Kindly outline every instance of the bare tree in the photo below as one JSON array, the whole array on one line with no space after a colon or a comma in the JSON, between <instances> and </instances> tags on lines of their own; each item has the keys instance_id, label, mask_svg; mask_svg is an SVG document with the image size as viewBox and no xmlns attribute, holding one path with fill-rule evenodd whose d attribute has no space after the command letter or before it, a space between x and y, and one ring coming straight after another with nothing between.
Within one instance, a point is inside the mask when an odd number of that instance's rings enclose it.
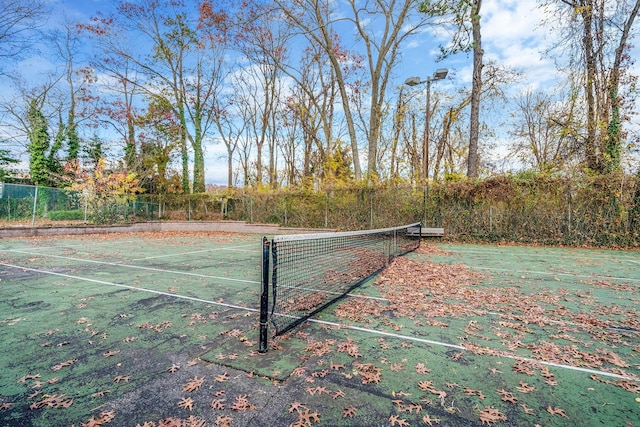
<instances>
[{"instance_id":1,"label":"bare tree","mask_svg":"<svg viewBox=\"0 0 640 427\"><path fill-rule=\"evenodd\" d=\"M303 0L296 2L292 2L281 0L274 0L290 21L299 28L302 34L307 37L310 43L320 46L325 52L335 74L347 125L353 158L355 176L356 180L360 180L362 176L362 170L360 164L358 142L354 121L349 100L349 92L344 73L345 61L348 56L343 46L341 46L339 37L333 27L335 23L331 1L325 0Z\"/></svg>"},{"instance_id":2,"label":"bare tree","mask_svg":"<svg viewBox=\"0 0 640 427\"><path fill-rule=\"evenodd\" d=\"M480 125L480 108L481 94L483 90L483 53L481 35L481 12L482 0L427 0L420 3L420 10L432 16L438 16L444 18L443 25L451 26L454 31L452 39L449 45L441 47L442 57L461 52L473 51L473 72L470 104L471 108L470 117L468 154L467 161L467 176L475 179L478 175L479 157L478 148Z\"/></svg>"},{"instance_id":3,"label":"bare tree","mask_svg":"<svg viewBox=\"0 0 640 427\"><path fill-rule=\"evenodd\" d=\"M366 133L368 142L368 166L367 171L370 176L377 175L377 154L386 99L386 93L389 80L393 75L393 71L400 58L400 50L407 39L420 31L431 22L431 17L416 14L414 0L369 1L364 3L353 0L349 0L353 16L352 20L364 45L369 74L370 102Z\"/></svg>"},{"instance_id":4,"label":"bare tree","mask_svg":"<svg viewBox=\"0 0 640 427\"><path fill-rule=\"evenodd\" d=\"M211 102L215 92L214 87L221 82L216 80L219 75L215 66L210 68L212 64L217 66L220 56L212 58L209 54L216 45L209 39L201 39L197 20L181 1L161 1L145 0L135 4L121 0L118 6L118 19L95 19L95 25L84 26L101 38L104 51L135 68L137 74L128 76L128 81L148 96L164 96L174 108L181 125L181 148L183 191L191 191L188 176L189 170L187 141L193 152L193 192L205 191L203 144L208 131L213 124ZM112 37L118 32L131 31L151 44L151 54L142 52L130 43L123 43L121 39ZM118 73L117 78L125 77Z\"/></svg>"},{"instance_id":5,"label":"bare tree","mask_svg":"<svg viewBox=\"0 0 640 427\"><path fill-rule=\"evenodd\" d=\"M33 31L45 25L48 12L44 0L0 0L0 60L4 65L7 59L18 57L34 43L37 41L37 33ZM0 74L2 71L2 65L0 65Z\"/></svg>"},{"instance_id":6,"label":"bare tree","mask_svg":"<svg viewBox=\"0 0 640 427\"><path fill-rule=\"evenodd\" d=\"M282 0L275 0L287 17L298 27L311 43L316 44L323 49L328 58L334 73L339 90L351 145L355 177L357 181L363 177L359 156L358 140L351 101L358 91L368 90L367 114L362 114L366 137L368 158L367 173L371 178L377 175L378 144L380 140L385 100L389 79L393 76L392 72L399 60L399 51L408 38L430 22L430 16L419 16L414 8L415 2L410 0L347 1L351 13L334 13L333 2L325 0L304 0L297 2L286 2ZM341 44L334 29L341 19L353 25L362 44L355 48L364 59L369 76L366 82L349 82L345 77L344 69L350 64L345 61L350 55ZM357 61L357 55L351 55Z\"/></svg>"},{"instance_id":7,"label":"bare tree","mask_svg":"<svg viewBox=\"0 0 640 427\"><path fill-rule=\"evenodd\" d=\"M514 113L516 122L511 133L516 138L511 148L511 152L517 156L525 164L541 172L561 170L566 161L570 160L571 151L570 140L563 135L559 119L564 109L559 103L546 93L528 91L515 100L518 110Z\"/></svg>"},{"instance_id":8,"label":"bare tree","mask_svg":"<svg viewBox=\"0 0 640 427\"><path fill-rule=\"evenodd\" d=\"M622 129L623 123L629 115L620 113L624 106L624 97L621 93L621 86L630 86L631 80L625 78L630 61L628 55L634 22L640 10L640 0L549 0L542 4L549 16L547 24L561 33L560 41L552 49L560 67L568 69L568 76L581 91L585 107L583 118L585 123L581 136L584 154L584 164L588 169L600 173L605 173L620 168L621 140L624 136Z\"/></svg>"}]
</instances>

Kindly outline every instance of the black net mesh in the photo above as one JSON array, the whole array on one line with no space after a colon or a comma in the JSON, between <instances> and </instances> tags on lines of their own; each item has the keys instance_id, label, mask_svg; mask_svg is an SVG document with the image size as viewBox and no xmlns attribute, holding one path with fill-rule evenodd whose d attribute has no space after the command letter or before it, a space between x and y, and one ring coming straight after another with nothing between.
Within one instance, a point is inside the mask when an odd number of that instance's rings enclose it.
<instances>
[{"instance_id":1,"label":"black net mesh","mask_svg":"<svg viewBox=\"0 0 640 427\"><path fill-rule=\"evenodd\" d=\"M400 227L366 231L277 236L272 241L272 280L271 321L275 328L277 334L281 334L289 330L343 296L382 269L395 257L417 249L420 243L420 223Z\"/></svg>"}]
</instances>

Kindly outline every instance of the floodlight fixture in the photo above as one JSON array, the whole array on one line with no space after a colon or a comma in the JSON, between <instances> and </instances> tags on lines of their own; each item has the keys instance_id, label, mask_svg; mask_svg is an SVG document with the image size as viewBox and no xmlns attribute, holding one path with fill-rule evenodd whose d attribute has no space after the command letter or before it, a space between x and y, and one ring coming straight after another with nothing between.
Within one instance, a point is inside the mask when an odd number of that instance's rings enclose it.
<instances>
[{"instance_id":1,"label":"floodlight fixture","mask_svg":"<svg viewBox=\"0 0 640 427\"><path fill-rule=\"evenodd\" d=\"M445 79L448 73L448 69L442 68L436 70L433 75L433 80L440 80Z\"/></svg>"},{"instance_id":2,"label":"floodlight fixture","mask_svg":"<svg viewBox=\"0 0 640 427\"><path fill-rule=\"evenodd\" d=\"M430 107L430 90L431 82L445 79L448 73L448 69L444 68L440 68L433 73L433 77L429 76L425 80L421 80L420 77L410 77L405 80L404 84L408 86L415 86L423 83L427 83L427 92L425 113L426 113L424 134L423 149L423 177L425 184L428 182L429 172L429 129L431 116Z\"/></svg>"}]
</instances>

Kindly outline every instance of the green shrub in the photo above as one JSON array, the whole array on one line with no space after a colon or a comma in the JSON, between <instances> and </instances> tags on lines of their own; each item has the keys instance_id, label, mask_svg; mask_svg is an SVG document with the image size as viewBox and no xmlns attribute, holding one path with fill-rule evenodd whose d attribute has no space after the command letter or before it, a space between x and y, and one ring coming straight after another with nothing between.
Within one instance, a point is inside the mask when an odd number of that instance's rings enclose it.
<instances>
[{"instance_id":1,"label":"green shrub","mask_svg":"<svg viewBox=\"0 0 640 427\"><path fill-rule=\"evenodd\" d=\"M51 211L48 213L49 219L54 221L69 220L80 220L84 219L84 214L82 210L66 210L62 211Z\"/></svg>"}]
</instances>

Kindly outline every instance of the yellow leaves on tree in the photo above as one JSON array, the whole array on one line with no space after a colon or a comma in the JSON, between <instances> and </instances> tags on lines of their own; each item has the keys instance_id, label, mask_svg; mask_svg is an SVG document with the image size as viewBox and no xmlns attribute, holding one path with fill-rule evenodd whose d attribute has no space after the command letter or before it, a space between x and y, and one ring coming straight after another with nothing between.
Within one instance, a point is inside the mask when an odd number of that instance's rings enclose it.
<instances>
[{"instance_id":1,"label":"yellow leaves on tree","mask_svg":"<svg viewBox=\"0 0 640 427\"><path fill-rule=\"evenodd\" d=\"M83 171L77 162L66 165L67 178L71 183L71 189L81 191L86 198L86 202L96 222L116 222L124 209L117 209L125 206L136 199L136 194L144 191L138 184L138 179L135 173L124 171L108 170L105 159L101 157L92 173L87 173Z\"/></svg>"},{"instance_id":2,"label":"yellow leaves on tree","mask_svg":"<svg viewBox=\"0 0 640 427\"><path fill-rule=\"evenodd\" d=\"M81 181L76 180L72 186L72 189L87 192L91 196L104 198L109 197L115 202L124 203L133 200L135 194L144 191L138 185L138 180L135 173L123 171L107 171L105 158L101 158L98 162L94 171L93 176L89 174L84 174Z\"/></svg>"}]
</instances>

